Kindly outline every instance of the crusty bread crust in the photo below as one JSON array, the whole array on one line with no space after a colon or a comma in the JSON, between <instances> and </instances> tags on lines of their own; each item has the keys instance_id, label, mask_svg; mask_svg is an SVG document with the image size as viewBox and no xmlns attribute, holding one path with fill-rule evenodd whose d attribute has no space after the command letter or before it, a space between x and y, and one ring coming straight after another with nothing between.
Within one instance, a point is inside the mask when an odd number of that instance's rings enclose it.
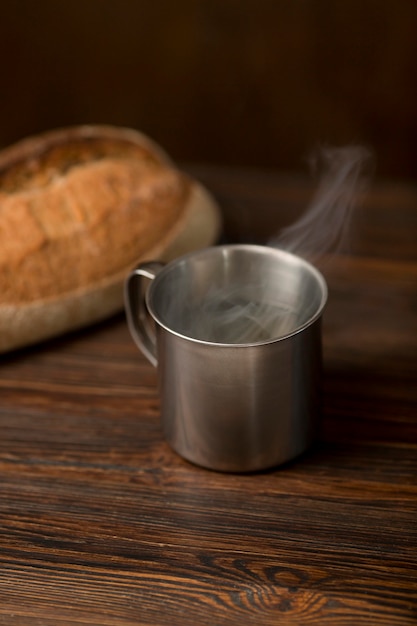
<instances>
[{"instance_id":1,"label":"crusty bread crust","mask_svg":"<svg viewBox=\"0 0 417 626\"><path fill-rule=\"evenodd\" d=\"M105 126L83 126L51 132L26 140L0 153L0 353L30 344L105 318L123 307L123 283L129 270L141 260L160 258L167 260L190 250L213 243L219 234L220 218L218 207L206 190L176 169L164 151L146 136L136 131Z\"/></svg>"}]
</instances>

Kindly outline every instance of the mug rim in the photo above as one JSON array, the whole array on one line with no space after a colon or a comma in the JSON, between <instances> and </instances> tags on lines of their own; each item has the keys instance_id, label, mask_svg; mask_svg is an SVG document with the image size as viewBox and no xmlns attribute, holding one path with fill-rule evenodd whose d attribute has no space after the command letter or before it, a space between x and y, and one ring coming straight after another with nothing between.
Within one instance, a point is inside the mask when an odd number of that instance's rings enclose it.
<instances>
[{"instance_id":1,"label":"mug rim","mask_svg":"<svg viewBox=\"0 0 417 626\"><path fill-rule=\"evenodd\" d=\"M156 275L146 292L145 298L148 311L155 323L169 333L190 342L216 347L238 348L274 344L284 341L302 332L307 328L313 325L322 315L328 299L328 288L327 283L323 275L313 264L302 257L286 250L267 245L240 243L236 244L222 244L210 246L189 252L170 261ZM314 313L305 322L286 334L264 340L254 342L232 343L211 341L197 338L177 331L162 321L155 311L151 301L153 292L157 289L159 282L179 265L189 260L210 254L217 254L229 250L239 250L280 257L303 266L314 278L319 287L321 296L319 305Z\"/></svg>"}]
</instances>

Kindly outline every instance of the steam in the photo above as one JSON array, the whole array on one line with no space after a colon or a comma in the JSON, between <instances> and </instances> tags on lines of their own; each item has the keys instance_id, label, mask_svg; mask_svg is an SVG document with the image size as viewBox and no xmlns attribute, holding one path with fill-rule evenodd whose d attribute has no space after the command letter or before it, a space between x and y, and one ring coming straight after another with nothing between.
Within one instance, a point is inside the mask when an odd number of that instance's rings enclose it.
<instances>
[{"instance_id":1,"label":"steam","mask_svg":"<svg viewBox=\"0 0 417 626\"><path fill-rule=\"evenodd\" d=\"M339 148L321 148L310 160L313 171L318 172L319 180L316 192L310 205L300 219L291 225L283 229L277 238L271 241L270 245L284 249L314 261L319 257L330 252L337 252L349 242L350 228L353 214L360 194L364 189L368 180L369 168L372 160L370 151L361 146L348 146Z\"/></svg>"},{"instance_id":2,"label":"steam","mask_svg":"<svg viewBox=\"0 0 417 626\"><path fill-rule=\"evenodd\" d=\"M246 284L235 288L225 287L219 287L211 288L199 306L199 312L193 315L187 324L186 333L202 340L219 343L235 344L252 343L270 340L275 337L284 336L296 329L300 322L300 315L287 303L275 303L266 289L264 294L260 299L256 284Z\"/></svg>"},{"instance_id":3,"label":"steam","mask_svg":"<svg viewBox=\"0 0 417 626\"><path fill-rule=\"evenodd\" d=\"M238 275L226 280L219 280L218 266L215 266L216 275L206 274L203 288L195 299L187 281L181 286L174 280L169 284L170 296L168 300L171 304L165 315L169 325L182 334L206 341L229 344L244 344L262 342L290 334L306 322L320 307L321 295L318 287L290 270L281 268L270 275L268 280L261 272L240 268ZM269 246L286 250L315 262L327 256L329 252L337 252L349 239L351 221L358 198L368 179L371 152L360 146L337 148L323 148L316 153L311 163L318 176L318 186L312 201L300 219L281 231L277 238L269 242ZM183 297L178 297L181 290Z\"/></svg>"}]
</instances>

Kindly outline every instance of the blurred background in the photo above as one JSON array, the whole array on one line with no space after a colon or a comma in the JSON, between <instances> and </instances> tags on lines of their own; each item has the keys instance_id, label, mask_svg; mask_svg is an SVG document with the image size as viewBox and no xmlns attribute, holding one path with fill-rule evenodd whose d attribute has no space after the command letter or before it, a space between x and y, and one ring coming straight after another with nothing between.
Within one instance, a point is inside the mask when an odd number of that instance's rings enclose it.
<instances>
[{"instance_id":1,"label":"blurred background","mask_svg":"<svg viewBox=\"0 0 417 626\"><path fill-rule=\"evenodd\" d=\"M165 147L176 161L285 170L305 170L310 152L320 144L341 145L360 142L374 149L377 176L416 180L417 174L417 4L414 0L180 0L15 0L2 4L0 49L2 62L0 106L0 148L28 135L61 126L85 123L103 123L127 126L144 131Z\"/></svg>"}]
</instances>

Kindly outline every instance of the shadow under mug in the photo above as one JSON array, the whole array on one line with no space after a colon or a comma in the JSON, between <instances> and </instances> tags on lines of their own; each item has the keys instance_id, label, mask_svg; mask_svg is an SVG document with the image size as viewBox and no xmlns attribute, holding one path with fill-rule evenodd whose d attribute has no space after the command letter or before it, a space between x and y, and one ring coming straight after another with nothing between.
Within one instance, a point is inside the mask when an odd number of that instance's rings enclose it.
<instances>
[{"instance_id":1,"label":"shadow under mug","mask_svg":"<svg viewBox=\"0 0 417 626\"><path fill-rule=\"evenodd\" d=\"M239 244L210 247L188 254L165 265L157 262L143 263L130 273L125 284L125 304L128 326L134 342L158 370L162 425L166 439L173 449L187 460L204 467L226 472L248 472L270 468L291 460L306 450L315 437L320 411L322 357L321 350L321 317L327 298L327 288L324 278L310 263L295 255L272 247Z\"/></svg>"}]
</instances>

